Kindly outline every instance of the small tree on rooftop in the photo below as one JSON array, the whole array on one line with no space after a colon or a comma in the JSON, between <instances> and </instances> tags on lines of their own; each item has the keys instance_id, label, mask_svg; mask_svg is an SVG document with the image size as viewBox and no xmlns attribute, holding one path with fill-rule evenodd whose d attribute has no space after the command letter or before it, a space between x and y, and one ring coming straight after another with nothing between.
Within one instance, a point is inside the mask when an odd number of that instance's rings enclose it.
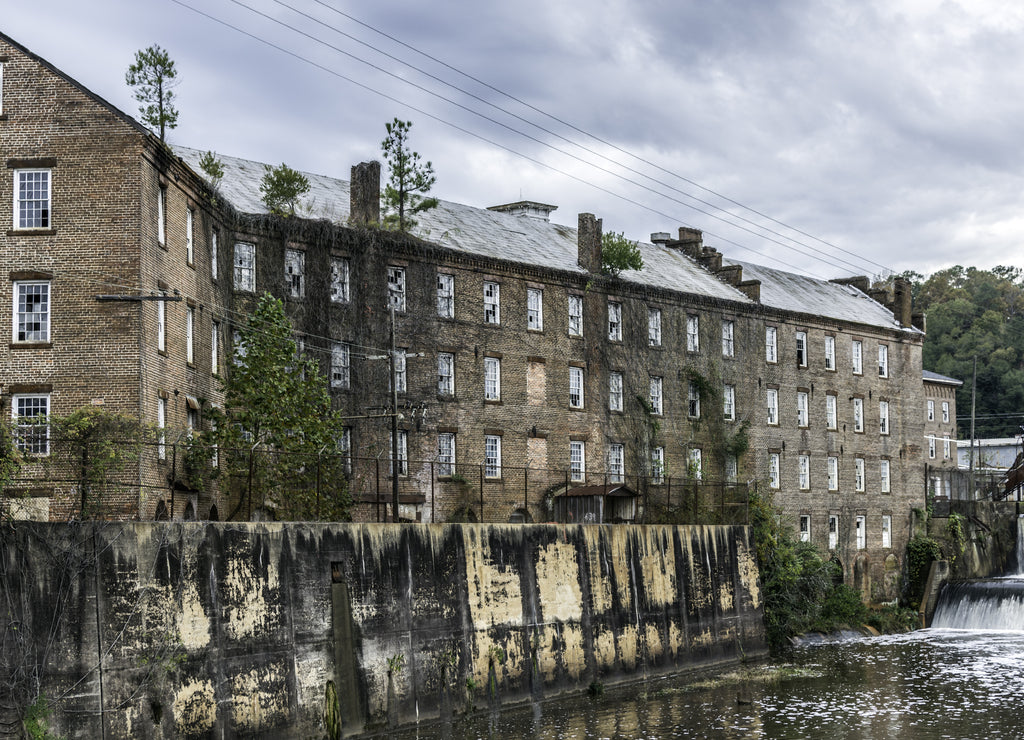
<instances>
[{"instance_id":1,"label":"small tree on rooftop","mask_svg":"<svg viewBox=\"0 0 1024 740\"><path fill-rule=\"evenodd\" d=\"M283 163L277 167L265 166L265 173L260 186L263 202L271 213L284 216L294 215L298 198L308 192L311 187L309 180L301 173Z\"/></svg>"},{"instance_id":2,"label":"small tree on rooftop","mask_svg":"<svg viewBox=\"0 0 1024 740\"><path fill-rule=\"evenodd\" d=\"M602 273L616 277L622 270L640 270L643 266L643 262L638 245L635 241L626 239L623 233L606 232L602 236Z\"/></svg>"},{"instance_id":3,"label":"small tree on rooftop","mask_svg":"<svg viewBox=\"0 0 1024 740\"><path fill-rule=\"evenodd\" d=\"M211 187L216 192L225 173L223 165L219 158L211 151L206 151L200 158L199 163L200 167L209 179Z\"/></svg>"},{"instance_id":4,"label":"small tree on rooftop","mask_svg":"<svg viewBox=\"0 0 1024 740\"><path fill-rule=\"evenodd\" d=\"M436 181L431 161L421 163L419 154L408 147L407 142L412 123L396 119L386 124L387 136L381 145L384 158L390 171L389 180L385 187L382 203L383 224L385 228L409 231L416 226L415 215L438 206L438 199L431 197L422 197L429 191Z\"/></svg>"},{"instance_id":5,"label":"small tree on rooftop","mask_svg":"<svg viewBox=\"0 0 1024 740\"><path fill-rule=\"evenodd\" d=\"M154 129L158 129L161 142L165 141L165 129L176 127L179 114L174 105L174 94L173 89L178 83L174 62L166 51L156 44L146 49L135 52L135 61L126 72L126 83L134 89L134 96L140 104L139 109L143 123Z\"/></svg>"}]
</instances>

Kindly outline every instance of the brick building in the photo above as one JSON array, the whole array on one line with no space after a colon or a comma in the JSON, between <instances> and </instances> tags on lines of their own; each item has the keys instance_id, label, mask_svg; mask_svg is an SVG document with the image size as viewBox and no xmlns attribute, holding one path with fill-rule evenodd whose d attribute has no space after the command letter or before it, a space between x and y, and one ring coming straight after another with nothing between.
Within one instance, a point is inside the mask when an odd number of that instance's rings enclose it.
<instances>
[{"instance_id":1,"label":"brick building","mask_svg":"<svg viewBox=\"0 0 1024 740\"><path fill-rule=\"evenodd\" d=\"M198 150L166 148L137 123L1 34L2 92L0 146L10 174L0 185L0 214L13 226L0 240L0 263L11 287L0 295L0 310L13 317L13 341L0 351L0 396L15 420L95 404L134 415L160 428L166 445L148 447L132 494L106 504L111 516L215 516L228 510L217 489L190 491L176 480L173 441L190 429L208 427L203 411L221 400L214 371L224 372L234 329L264 290L284 299L304 351L319 359L337 407L353 420L339 444L352 459L350 480L358 518L380 517L390 493L390 375L386 365L393 305L398 349L400 515L410 520L443 521L456 517L506 521L644 521L666 517L714 490L723 518L730 486L767 485L803 536L836 555L851 581L868 594L891 599L913 507L922 503L924 418L920 322L912 318L907 286L897 279L893 296L871 293L866 278L826 281L732 260L703 244L701 232L657 233L640 246L644 269L611 276L600 273L601 221L581 213L577 230L549 222L552 205L526 202L483 209L447 202L422 215L415 237L367 227L379 217L379 165L353 167L351 182L309 174L313 188L296 218L269 217L259 197L262 164L221 156L226 173L215 198L200 174ZM74 514L74 490L31 488L32 515L58 519Z\"/></svg>"}]
</instances>

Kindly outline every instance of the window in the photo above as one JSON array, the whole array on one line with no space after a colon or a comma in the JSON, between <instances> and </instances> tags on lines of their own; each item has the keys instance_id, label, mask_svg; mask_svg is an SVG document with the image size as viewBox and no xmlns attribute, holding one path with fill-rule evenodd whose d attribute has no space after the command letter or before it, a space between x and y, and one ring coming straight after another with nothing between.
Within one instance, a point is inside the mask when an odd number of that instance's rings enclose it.
<instances>
[{"instance_id":1,"label":"window","mask_svg":"<svg viewBox=\"0 0 1024 740\"><path fill-rule=\"evenodd\" d=\"M828 520L828 548L831 550L836 550L838 543L839 517L836 515L829 515Z\"/></svg>"},{"instance_id":2,"label":"window","mask_svg":"<svg viewBox=\"0 0 1024 740\"><path fill-rule=\"evenodd\" d=\"M399 393L405 393L407 389L406 358L406 348L399 348L395 350L394 363L394 371L396 391Z\"/></svg>"},{"instance_id":3,"label":"window","mask_svg":"<svg viewBox=\"0 0 1024 740\"><path fill-rule=\"evenodd\" d=\"M187 265L194 265L194 219L195 211L191 208L186 208L186 226L185 230L186 252Z\"/></svg>"},{"instance_id":4,"label":"window","mask_svg":"<svg viewBox=\"0 0 1024 740\"><path fill-rule=\"evenodd\" d=\"M24 454L45 456L49 454L49 426L47 420L49 413L49 394L34 394L32 395L13 395L12 400L13 421L15 425L16 442L18 450Z\"/></svg>"},{"instance_id":5,"label":"window","mask_svg":"<svg viewBox=\"0 0 1024 740\"><path fill-rule=\"evenodd\" d=\"M725 481L728 483L736 483L738 476L738 457L734 454L727 454L725 458Z\"/></svg>"},{"instance_id":6,"label":"window","mask_svg":"<svg viewBox=\"0 0 1024 740\"><path fill-rule=\"evenodd\" d=\"M691 448L689 452L688 461L688 475L695 480L702 480L702 450L699 448Z\"/></svg>"},{"instance_id":7,"label":"window","mask_svg":"<svg viewBox=\"0 0 1024 740\"><path fill-rule=\"evenodd\" d=\"M157 319L157 348L159 352L166 352L166 301L162 299L166 296L166 293L160 292L160 299L156 301Z\"/></svg>"},{"instance_id":8,"label":"window","mask_svg":"<svg viewBox=\"0 0 1024 740\"><path fill-rule=\"evenodd\" d=\"M3 113L3 79L4 63L0 62L0 115L4 114Z\"/></svg>"},{"instance_id":9,"label":"window","mask_svg":"<svg viewBox=\"0 0 1024 740\"><path fill-rule=\"evenodd\" d=\"M454 318L454 275L443 273L438 273L437 278L436 293L437 315L442 318Z\"/></svg>"},{"instance_id":10,"label":"window","mask_svg":"<svg viewBox=\"0 0 1024 740\"><path fill-rule=\"evenodd\" d=\"M350 265L348 259L335 257L331 259L330 290L330 301L337 303L347 303L350 299Z\"/></svg>"},{"instance_id":11,"label":"window","mask_svg":"<svg viewBox=\"0 0 1024 740\"><path fill-rule=\"evenodd\" d=\"M194 331L195 309L189 305L186 309L186 335L185 339L186 343L186 361L188 365L194 364Z\"/></svg>"},{"instance_id":12,"label":"window","mask_svg":"<svg viewBox=\"0 0 1024 740\"><path fill-rule=\"evenodd\" d=\"M495 324L500 324L500 284L492 282L485 282L483 286L484 318L486 323Z\"/></svg>"},{"instance_id":13,"label":"window","mask_svg":"<svg viewBox=\"0 0 1024 740\"><path fill-rule=\"evenodd\" d=\"M543 291L538 289L527 289L527 326L528 330L543 331Z\"/></svg>"},{"instance_id":14,"label":"window","mask_svg":"<svg viewBox=\"0 0 1024 740\"><path fill-rule=\"evenodd\" d=\"M933 460L936 456L936 440L934 436L928 436L928 450L929 458Z\"/></svg>"},{"instance_id":15,"label":"window","mask_svg":"<svg viewBox=\"0 0 1024 740\"><path fill-rule=\"evenodd\" d=\"M48 342L50 338L50 283L46 281L19 282L13 284L15 300L14 309L14 322L13 341L18 342Z\"/></svg>"},{"instance_id":16,"label":"window","mask_svg":"<svg viewBox=\"0 0 1024 740\"><path fill-rule=\"evenodd\" d=\"M765 351L766 363L777 363L777 328L769 326L765 331Z\"/></svg>"},{"instance_id":17,"label":"window","mask_svg":"<svg viewBox=\"0 0 1024 740\"><path fill-rule=\"evenodd\" d=\"M880 401L879 404L880 432L881 435L889 435L889 403L886 401Z\"/></svg>"},{"instance_id":18,"label":"window","mask_svg":"<svg viewBox=\"0 0 1024 740\"><path fill-rule=\"evenodd\" d=\"M583 369L579 367L569 366L569 404L571 408L583 408L584 398Z\"/></svg>"},{"instance_id":19,"label":"window","mask_svg":"<svg viewBox=\"0 0 1024 740\"><path fill-rule=\"evenodd\" d=\"M800 490L809 490L810 486L810 459L809 455L803 454L798 457L799 485Z\"/></svg>"},{"instance_id":20,"label":"window","mask_svg":"<svg viewBox=\"0 0 1024 740\"><path fill-rule=\"evenodd\" d=\"M687 318L687 351L692 352L699 352L699 317L695 315L689 315Z\"/></svg>"},{"instance_id":21,"label":"window","mask_svg":"<svg viewBox=\"0 0 1024 740\"><path fill-rule=\"evenodd\" d=\"M484 399L490 401L496 401L500 400L500 383L501 379L500 374L500 359L493 357L484 357L484 374L485 378Z\"/></svg>"},{"instance_id":22,"label":"window","mask_svg":"<svg viewBox=\"0 0 1024 740\"><path fill-rule=\"evenodd\" d=\"M570 336L583 337L583 301L582 296L576 295L568 295L568 333Z\"/></svg>"},{"instance_id":23,"label":"window","mask_svg":"<svg viewBox=\"0 0 1024 740\"><path fill-rule=\"evenodd\" d=\"M437 444L437 472L438 476L452 476L455 471L455 435L452 433L439 433Z\"/></svg>"},{"instance_id":24,"label":"window","mask_svg":"<svg viewBox=\"0 0 1024 740\"><path fill-rule=\"evenodd\" d=\"M853 398L854 431L859 433L864 431L863 399L859 398Z\"/></svg>"},{"instance_id":25,"label":"window","mask_svg":"<svg viewBox=\"0 0 1024 740\"><path fill-rule=\"evenodd\" d=\"M658 485L664 483L665 465L664 447L658 447L652 448L651 455L651 483Z\"/></svg>"},{"instance_id":26,"label":"window","mask_svg":"<svg viewBox=\"0 0 1024 740\"><path fill-rule=\"evenodd\" d=\"M795 336L796 338L796 351L797 365L800 367L807 367L807 334L803 331L797 331Z\"/></svg>"},{"instance_id":27,"label":"window","mask_svg":"<svg viewBox=\"0 0 1024 740\"><path fill-rule=\"evenodd\" d=\"M837 491L839 487L839 471L838 458L834 456L829 456L827 459L827 475L828 491Z\"/></svg>"},{"instance_id":28,"label":"window","mask_svg":"<svg viewBox=\"0 0 1024 740\"><path fill-rule=\"evenodd\" d=\"M157 409L157 430L158 452L158 460L166 460L166 432L167 398L158 398Z\"/></svg>"},{"instance_id":29,"label":"window","mask_svg":"<svg viewBox=\"0 0 1024 740\"><path fill-rule=\"evenodd\" d=\"M866 517L862 515L855 517L856 547L858 550L866 548Z\"/></svg>"},{"instance_id":30,"label":"window","mask_svg":"<svg viewBox=\"0 0 1024 740\"><path fill-rule=\"evenodd\" d=\"M891 493L890 463L889 460L884 459L880 461L880 489L881 493Z\"/></svg>"},{"instance_id":31,"label":"window","mask_svg":"<svg viewBox=\"0 0 1024 740\"><path fill-rule=\"evenodd\" d=\"M454 396L454 353L438 352L438 395Z\"/></svg>"},{"instance_id":32,"label":"window","mask_svg":"<svg viewBox=\"0 0 1024 740\"><path fill-rule=\"evenodd\" d=\"M769 466L768 475L769 485L771 489L780 489L780 453L769 453Z\"/></svg>"},{"instance_id":33,"label":"window","mask_svg":"<svg viewBox=\"0 0 1024 740\"><path fill-rule=\"evenodd\" d=\"M832 394L826 394L826 425L828 430L837 430L837 396Z\"/></svg>"},{"instance_id":34,"label":"window","mask_svg":"<svg viewBox=\"0 0 1024 740\"><path fill-rule=\"evenodd\" d=\"M884 378L888 377L888 347L885 345L879 345L878 350L878 376Z\"/></svg>"},{"instance_id":35,"label":"window","mask_svg":"<svg viewBox=\"0 0 1024 740\"><path fill-rule=\"evenodd\" d=\"M614 411L623 411L623 378L621 373L617 372L609 372L609 410Z\"/></svg>"},{"instance_id":36,"label":"window","mask_svg":"<svg viewBox=\"0 0 1024 740\"><path fill-rule=\"evenodd\" d=\"M824 346L825 370L836 371L835 345L835 338L832 336L826 336Z\"/></svg>"},{"instance_id":37,"label":"window","mask_svg":"<svg viewBox=\"0 0 1024 740\"><path fill-rule=\"evenodd\" d=\"M236 364L244 364L244 360L247 354L247 347L241 332L237 329L233 331L232 336L233 358Z\"/></svg>"},{"instance_id":38,"label":"window","mask_svg":"<svg viewBox=\"0 0 1024 740\"><path fill-rule=\"evenodd\" d=\"M725 385L723 389L723 406L724 420L735 420L735 386L731 385Z\"/></svg>"},{"instance_id":39,"label":"window","mask_svg":"<svg viewBox=\"0 0 1024 740\"><path fill-rule=\"evenodd\" d=\"M950 423L950 412L949 403L943 400L941 407L942 419L942 423Z\"/></svg>"},{"instance_id":40,"label":"window","mask_svg":"<svg viewBox=\"0 0 1024 740\"><path fill-rule=\"evenodd\" d=\"M731 320L722 320L722 351L723 357L734 357L734 322Z\"/></svg>"},{"instance_id":41,"label":"window","mask_svg":"<svg viewBox=\"0 0 1024 740\"><path fill-rule=\"evenodd\" d=\"M333 342L331 350L330 384L332 388L343 389L348 389L350 386L350 348L348 344L339 342Z\"/></svg>"},{"instance_id":42,"label":"window","mask_svg":"<svg viewBox=\"0 0 1024 740\"><path fill-rule=\"evenodd\" d=\"M934 421L935 417L935 404L934 400L927 400L927 421Z\"/></svg>"},{"instance_id":43,"label":"window","mask_svg":"<svg viewBox=\"0 0 1024 740\"><path fill-rule=\"evenodd\" d=\"M186 413L186 425L188 438L191 439L195 430L199 428L199 413L198 408L192 405L198 406L198 402L194 398L186 397L187 402Z\"/></svg>"},{"instance_id":44,"label":"window","mask_svg":"<svg viewBox=\"0 0 1024 740\"><path fill-rule=\"evenodd\" d=\"M352 428L346 426L341 429L341 434L337 444L337 449L341 457L345 474L347 475L351 474Z\"/></svg>"},{"instance_id":45,"label":"window","mask_svg":"<svg viewBox=\"0 0 1024 740\"><path fill-rule=\"evenodd\" d=\"M607 470L609 482L618 483L623 481L624 469L624 445L617 443L613 443L608 445L607 454Z\"/></svg>"},{"instance_id":46,"label":"window","mask_svg":"<svg viewBox=\"0 0 1024 740\"><path fill-rule=\"evenodd\" d=\"M570 441L570 480L574 482L580 482L584 480L585 460L585 443L582 441Z\"/></svg>"},{"instance_id":47,"label":"window","mask_svg":"<svg viewBox=\"0 0 1024 740\"><path fill-rule=\"evenodd\" d=\"M801 542L811 542L811 533L810 531L811 519L809 515L800 515L799 520L799 538Z\"/></svg>"},{"instance_id":48,"label":"window","mask_svg":"<svg viewBox=\"0 0 1024 740\"><path fill-rule=\"evenodd\" d=\"M608 339L611 341L621 341L622 335L621 304L613 302L608 302Z\"/></svg>"},{"instance_id":49,"label":"window","mask_svg":"<svg viewBox=\"0 0 1024 740\"><path fill-rule=\"evenodd\" d=\"M951 443L949 435L945 434L943 438L943 455L944 459L950 459L951 453Z\"/></svg>"},{"instance_id":50,"label":"window","mask_svg":"<svg viewBox=\"0 0 1024 740\"><path fill-rule=\"evenodd\" d=\"M797 418L798 426L805 429L808 425L809 420L808 405L808 393L803 391L797 391Z\"/></svg>"},{"instance_id":51,"label":"window","mask_svg":"<svg viewBox=\"0 0 1024 740\"><path fill-rule=\"evenodd\" d=\"M158 244L162 246L166 245L166 188L162 186L158 187L157 204L157 232Z\"/></svg>"},{"instance_id":52,"label":"window","mask_svg":"<svg viewBox=\"0 0 1024 740\"><path fill-rule=\"evenodd\" d=\"M864 458L858 456L855 460L855 491L859 493L865 492L865 463Z\"/></svg>"},{"instance_id":53,"label":"window","mask_svg":"<svg viewBox=\"0 0 1024 740\"><path fill-rule=\"evenodd\" d=\"M650 390L649 399L653 414L659 415L663 413L662 390L662 378L657 376L651 376L650 381Z\"/></svg>"},{"instance_id":54,"label":"window","mask_svg":"<svg viewBox=\"0 0 1024 740\"><path fill-rule=\"evenodd\" d=\"M767 407L767 423L770 425L778 425L779 421L778 412L778 389L767 389L766 393Z\"/></svg>"},{"instance_id":55,"label":"window","mask_svg":"<svg viewBox=\"0 0 1024 740\"><path fill-rule=\"evenodd\" d=\"M51 193L50 170L14 170L15 193L13 229L46 229L51 227L50 209Z\"/></svg>"},{"instance_id":56,"label":"window","mask_svg":"<svg viewBox=\"0 0 1024 740\"><path fill-rule=\"evenodd\" d=\"M851 347L852 373L856 375L862 374L862 370L863 348L862 341L853 339Z\"/></svg>"},{"instance_id":57,"label":"window","mask_svg":"<svg viewBox=\"0 0 1024 740\"><path fill-rule=\"evenodd\" d=\"M648 332L649 346L654 347L661 346L662 342L661 327L661 323L662 313L660 309L654 308L648 309Z\"/></svg>"},{"instance_id":58,"label":"window","mask_svg":"<svg viewBox=\"0 0 1024 740\"><path fill-rule=\"evenodd\" d=\"M881 539L883 548L892 548L891 537L891 515L882 515L882 534Z\"/></svg>"},{"instance_id":59,"label":"window","mask_svg":"<svg viewBox=\"0 0 1024 740\"><path fill-rule=\"evenodd\" d=\"M219 373L219 352L220 330L220 323L214 320L211 324L211 372L215 375Z\"/></svg>"},{"instance_id":60,"label":"window","mask_svg":"<svg viewBox=\"0 0 1024 740\"><path fill-rule=\"evenodd\" d=\"M501 467L501 437L497 435L485 435L485 471L484 473L486 478L500 478L502 474Z\"/></svg>"},{"instance_id":61,"label":"window","mask_svg":"<svg viewBox=\"0 0 1024 740\"><path fill-rule=\"evenodd\" d=\"M304 297L304 252L297 250L285 249L285 278L289 297L294 298L300 298Z\"/></svg>"},{"instance_id":62,"label":"window","mask_svg":"<svg viewBox=\"0 0 1024 740\"><path fill-rule=\"evenodd\" d=\"M700 418L700 392L699 387L696 383L691 381L688 385L688 416L695 419Z\"/></svg>"},{"instance_id":63,"label":"window","mask_svg":"<svg viewBox=\"0 0 1024 740\"><path fill-rule=\"evenodd\" d=\"M255 244L239 242L235 244L234 259L234 288L238 291L254 292L256 287L255 272Z\"/></svg>"},{"instance_id":64,"label":"window","mask_svg":"<svg viewBox=\"0 0 1024 740\"><path fill-rule=\"evenodd\" d=\"M219 275L218 262L218 253L219 233L217 229L214 229L211 234L210 262L211 276L212 280L217 280Z\"/></svg>"},{"instance_id":65,"label":"window","mask_svg":"<svg viewBox=\"0 0 1024 740\"><path fill-rule=\"evenodd\" d=\"M392 446L390 458L392 465L390 469L392 476L394 473L394 463L397 462L397 469L399 477L408 475L408 432L405 430L398 430L397 435L397 452ZM389 440L394 439L389 436Z\"/></svg>"},{"instance_id":66,"label":"window","mask_svg":"<svg viewBox=\"0 0 1024 740\"><path fill-rule=\"evenodd\" d=\"M389 266L387 272L388 306L399 312L404 312L406 308L406 292L405 269L401 267Z\"/></svg>"}]
</instances>

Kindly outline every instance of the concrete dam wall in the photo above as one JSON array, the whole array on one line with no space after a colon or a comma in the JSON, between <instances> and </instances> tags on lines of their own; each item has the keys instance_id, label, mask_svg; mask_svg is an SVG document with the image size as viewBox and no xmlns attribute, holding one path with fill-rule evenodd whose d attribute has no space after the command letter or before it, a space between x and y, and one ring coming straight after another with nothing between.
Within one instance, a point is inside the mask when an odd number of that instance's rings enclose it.
<instances>
[{"instance_id":1,"label":"concrete dam wall","mask_svg":"<svg viewBox=\"0 0 1024 740\"><path fill-rule=\"evenodd\" d=\"M96 523L78 524L21 523L4 528L0 544L3 598L14 607L0 617L6 640L2 681L14 688L14 704L35 698L34 670L50 706L49 726L66 737L323 737L339 727L344 735L392 723L404 723L487 705L527 700L658 675L734 662L766 654L757 568L749 528L700 526L284 524L270 523Z\"/></svg>"}]
</instances>

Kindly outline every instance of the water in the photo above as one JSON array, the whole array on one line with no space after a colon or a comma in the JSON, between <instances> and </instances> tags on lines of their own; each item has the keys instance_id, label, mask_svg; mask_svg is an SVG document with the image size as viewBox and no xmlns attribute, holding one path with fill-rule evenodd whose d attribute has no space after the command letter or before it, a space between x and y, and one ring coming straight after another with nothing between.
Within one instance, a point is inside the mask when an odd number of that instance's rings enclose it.
<instances>
[{"instance_id":1,"label":"water","mask_svg":"<svg viewBox=\"0 0 1024 740\"><path fill-rule=\"evenodd\" d=\"M549 740L574 740L615 738L826 738L830 740L890 738L912 740L938 738L1024 738L1024 713L1018 703L1024 692L1024 631L979 631L931 629L903 635L851 639L797 647L787 663L746 668L723 681L660 680L624 689L608 689L601 698L577 697L488 712L398 733L388 733L388 737L428 740L454 738L535 738Z\"/></svg>"}]
</instances>

